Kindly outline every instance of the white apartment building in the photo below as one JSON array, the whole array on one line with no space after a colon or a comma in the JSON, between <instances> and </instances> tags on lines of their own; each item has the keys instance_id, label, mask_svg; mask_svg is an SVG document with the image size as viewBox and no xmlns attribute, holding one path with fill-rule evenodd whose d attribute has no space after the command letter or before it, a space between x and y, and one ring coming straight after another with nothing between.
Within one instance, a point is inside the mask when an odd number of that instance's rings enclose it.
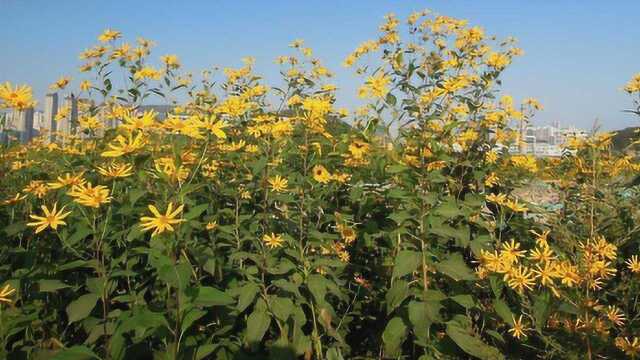
<instances>
[{"instance_id":1,"label":"white apartment building","mask_svg":"<svg viewBox=\"0 0 640 360\"><path fill-rule=\"evenodd\" d=\"M588 132L582 129L571 127L561 128L557 122L554 126L527 126L524 132L523 137L525 144L522 150L517 144L511 145L508 152L517 153L530 154L539 157L557 157L561 156L565 150L564 143L571 138L584 138L588 136Z\"/></svg>"}]
</instances>

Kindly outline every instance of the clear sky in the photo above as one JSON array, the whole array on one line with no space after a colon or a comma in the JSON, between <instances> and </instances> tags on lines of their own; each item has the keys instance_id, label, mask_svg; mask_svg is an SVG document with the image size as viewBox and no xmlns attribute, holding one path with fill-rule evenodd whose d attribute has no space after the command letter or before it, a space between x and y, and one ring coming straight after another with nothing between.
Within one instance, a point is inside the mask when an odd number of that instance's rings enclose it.
<instances>
[{"instance_id":1,"label":"clear sky","mask_svg":"<svg viewBox=\"0 0 640 360\"><path fill-rule=\"evenodd\" d=\"M518 38L525 53L503 75L503 89L518 99L531 96L539 99L546 109L537 116L537 124L548 124L557 119L563 124L590 128L597 117L604 129L615 129L640 124L640 120L621 111L631 106L631 98L621 90L628 79L640 70L640 27L638 23L640 0L597 1L593 0L571 1L453 1L377 1L373 0L267 1L236 0L232 1L124 0L0 0L0 82L8 81L33 85L37 98L42 99L48 85L62 75L73 75L77 83L80 52L96 43L96 36L106 28L121 30L131 41L140 35L158 43L154 53L158 56L169 53L178 54L186 70L196 72L214 65L240 67L240 58L251 55L256 58L256 71L274 82L278 75L274 58L289 51L287 46L293 39L302 38L337 76L335 83L341 88L342 105L357 105L355 93L358 80L340 65L345 56L362 41L373 38L384 15L391 11L403 17L413 11L428 8L445 15L468 19L471 24L484 27L487 33L504 37L511 35Z\"/></svg>"}]
</instances>

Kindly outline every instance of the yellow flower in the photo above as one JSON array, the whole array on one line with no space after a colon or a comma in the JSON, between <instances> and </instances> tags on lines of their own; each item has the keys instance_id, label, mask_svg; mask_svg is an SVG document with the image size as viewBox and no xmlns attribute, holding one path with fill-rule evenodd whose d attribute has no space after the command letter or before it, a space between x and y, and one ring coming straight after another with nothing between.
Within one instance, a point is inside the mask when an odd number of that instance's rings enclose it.
<instances>
[{"instance_id":1,"label":"yellow flower","mask_svg":"<svg viewBox=\"0 0 640 360\"><path fill-rule=\"evenodd\" d=\"M640 262L637 255L632 255L630 259L626 260L627 267L631 272L636 274L640 272Z\"/></svg>"},{"instance_id":2,"label":"yellow flower","mask_svg":"<svg viewBox=\"0 0 640 360\"><path fill-rule=\"evenodd\" d=\"M602 235L597 235L597 239L593 245L593 250L594 248L595 253L602 257L610 260L614 260L617 256L617 246L608 242Z\"/></svg>"},{"instance_id":3,"label":"yellow flower","mask_svg":"<svg viewBox=\"0 0 640 360\"><path fill-rule=\"evenodd\" d=\"M165 56L161 56L161 60L165 65L168 68L178 68L180 67L180 63L178 57L175 55L163 55Z\"/></svg>"},{"instance_id":4,"label":"yellow flower","mask_svg":"<svg viewBox=\"0 0 640 360\"><path fill-rule=\"evenodd\" d=\"M370 76L362 87L358 91L358 96L364 98L370 97L379 98L383 98L389 92L388 85L392 80L384 73L381 72L376 75Z\"/></svg>"},{"instance_id":5,"label":"yellow flower","mask_svg":"<svg viewBox=\"0 0 640 360\"><path fill-rule=\"evenodd\" d=\"M496 204L500 205L504 205L506 201L506 195L504 194L490 194L485 197L487 201L496 203Z\"/></svg>"},{"instance_id":6,"label":"yellow flower","mask_svg":"<svg viewBox=\"0 0 640 360\"><path fill-rule=\"evenodd\" d=\"M540 234L533 230L529 230L532 234L536 235L536 245L542 247L548 247L548 240L547 238L550 233L550 230L545 230L541 233Z\"/></svg>"},{"instance_id":7,"label":"yellow flower","mask_svg":"<svg viewBox=\"0 0 640 360\"><path fill-rule=\"evenodd\" d=\"M526 337L525 330L526 332L526 330L523 323L522 315L521 314L517 320L516 320L514 315L512 315L513 325L512 323L512 328L507 331L514 337L518 339L522 337Z\"/></svg>"},{"instance_id":8,"label":"yellow flower","mask_svg":"<svg viewBox=\"0 0 640 360\"><path fill-rule=\"evenodd\" d=\"M511 157L511 162L517 167L522 169L533 173L538 170L537 162L534 156L528 155L516 155Z\"/></svg>"},{"instance_id":9,"label":"yellow flower","mask_svg":"<svg viewBox=\"0 0 640 360\"><path fill-rule=\"evenodd\" d=\"M10 297L10 296L16 292L16 289L12 288L10 284L6 284L1 290L0 288L0 303L5 303L10 304L14 301L8 297Z\"/></svg>"},{"instance_id":10,"label":"yellow flower","mask_svg":"<svg viewBox=\"0 0 640 360\"><path fill-rule=\"evenodd\" d=\"M314 180L321 183L326 184L331 180L331 175L324 166L320 165L315 165L312 171Z\"/></svg>"},{"instance_id":11,"label":"yellow flower","mask_svg":"<svg viewBox=\"0 0 640 360\"><path fill-rule=\"evenodd\" d=\"M614 325L619 326L623 326L625 321L626 321L626 317L624 313L618 308L614 306L608 306L605 311L605 314L608 320L612 322Z\"/></svg>"},{"instance_id":12,"label":"yellow flower","mask_svg":"<svg viewBox=\"0 0 640 360\"><path fill-rule=\"evenodd\" d=\"M520 257L524 257L525 251L520 249L521 244L512 239L510 242L506 242L502 244L500 252L500 257L506 261L512 263L517 263Z\"/></svg>"},{"instance_id":13,"label":"yellow flower","mask_svg":"<svg viewBox=\"0 0 640 360\"><path fill-rule=\"evenodd\" d=\"M486 64L491 67L495 68L497 70L502 70L507 66L510 64L511 60L507 55L500 53L490 53L486 61Z\"/></svg>"},{"instance_id":14,"label":"yellow flower","mask_svg":"<svg viewBox=\"0 0 640 360\"><path fill-rule=\"evenodd\" d=\"M114 49L113 50L110 56L110 59L119 59L126 60L130 58L131 56L130 52L131 50L131 46L127 43L123 43L118 47Z\"/></svg>"},{"instance_id":15,"label":"yellow flower","mask_svg":"<svg viewBox=\"0 0 640 360\"><path fill-rule=\"evenodd\" d=\"M355 231L351 227L344 225L341 224L337 225L338 232L339 231L342 238L345 242L348 245L352 243L356 240L357 235Z\"/></svg>"},{"instance_id":16,"label":"yellow flower","mask_svg":"<svg viewBox=\"0 0 640 360\"><path fill-rule=\"evenodd\" d=\"M141 130L147 130L152 128L156 125L156 121L155 121L157 114L154 110L145 111L142 115L134 114L131 111L125 110L122 117L123 123L119 126L130 131Z\"/></svg>"},{"instance_id":17,"label":"yellow flower","mask_svg":"<svg viewBox=\"0 0 640 360\"><path fill-rule=\"evenodd\" d=\"M633 359L637 357L638 354L640 354L640 338L634 336L631 341L628 337L623 338L621 337L616 338L615 343L620 350L624 351L626 355Z\"/></svg>"},{"instance_id":18,"label":"yellow flower","mask_svg":"<svg viewBox=\"0 0 640 360\"><path fill-rule=\"evenodd\" d=\"M99 173L106 177L115 178L122 177L120 178L131 176L133 168L132 165L124 164L113 163L105 167L97 167Z\"/></svg>"},{"instance_id":19,"label":"yellow flower","mask_svg":"<svg viewBox=\"0 0 640 360\"><path fill-rule=\"evenodd\" d=\"M350 180L351 178L351 174L345 173L335 173L331 175L331 180L335 180L337 182L341 184L343 184Z\"/></svg>"},{"instance_id":20,"label":"yellow flower","mask_svg":"<svg viewBox=\"0 0 640 360\"><path fill-rule=\"evenodd\" d=\"M80 128L85 129L92 130L94 131L99 129L103 127L103 123L99 120L97 116L80 116L78 120Z\"/></svg>"},{"instance_id":21,"label":"yellow flower","mask_svg":"<svg viewBox=\"0 0 640 360\"><path fill-rule=\"evenodd\" d=\"M556 258L553 254L553 251L547 246L542 246L536 248L532 250L530 250L530 254L529 259L539 262L548 262Z\"/></svg>"},{"instance_id":22,"label":"yellow flower","mask_svg":"<svg viewBox=\"0 0 640 360\"><path fill-rule=\"evenodd\" d=\"M20 110L23 110L35 106L36 102L33 100L32 89L28 85L17 86L13 89L12 85L8 82L0 85L0 108L4 107L13 108Z\"/></svg>"},{"instance_id":23,"label":"yellow flower","mask_svg":"<svg viewBox=\"0 0 640 360\"><path fill-rule=\"evenodd\" d=\"M19 191L14 197L3 200L2 203L4 205L10 205L15 204L24 199L28 196L26 195L22 195Z\"/></svg>"},{"instance_id":24,"label":"yellow flower","mask_svg":"<svg viewBox=\"0 0 640 360\"><path fill-rule=\"evenodd\" d=\"M579 275L577 266L566 261L567 262L561 262L558 270L561 277L561 283L566 286L571 287L576 284L578 284L581 280L581 276Z\"/></svg>"},{"instance_id":25,"label":"yellow flower","mask_svg":"<svg viewBox=\"0 0 640 360\"><path fill-rule=\"evenodd\" d=\"M67 225L63 220L65 218L71 213L71 211L64 213L65 205L57 212L57 203L54 203L53 207L50 211L45 205L40 206L44 213L44 216L30 215L31 218L38 221L27 223L27 226L34 227L38 227L34 230L36 234L44 230L48 227L51 227L55 231L59 225Z\"/></svg>"},{"instance_id":26,"label":"yellow flower","mask_svg":"<svg viewBox=\"0 0 640 360\"><path fill-rule=\"evenodd\" d=\"M54 83L50 86L51 89L58 90L62 90L70 83L71 79L71 77L61 77Z\"/></svg>"},{"instance_id":27,"label":"yellow flower","mask_svg":"<svg viewBox=\"0 0 640 360\"><path fill-rule=\"evenodd\" d=\"M525 206L521 204L519 204L517 199L513 200L509 199L503 204L514 212L524 212L528 210L529 209Z\"/></svg>"},{"instance_id":28,"label":"yellow flower","mask_svg":"<svg viewBox=\"0 0 640 360\"><path fill-rule=\"evenodd\" d=\"M283 192L287 190L288 182L288 180L284 178L279 175L276 175L276 176L269 179L268 182L271 186L271 190L277 192Z\"/></svg>"},{"instance_id":29,"label":"yellow flower","mask_svg":"<svg viewBox=\"0 0 640 360\"><path fill-rule=\"evenodd\" d=\"M92 85L92 83L88 80L83 80L80 84L79 86L82 91L87 91L91 89Z\"/></svg>"},{"instance_id":30,"label":"yellow flower","mask_svg":"<svg viewBox=\"0 0 640 360\"><path fill-rule=\"evenodd\" d=\"M106 186L100 185L92 186L90 182L85 185L73 185L71 190L68 194L69 196L74 197L74 201L82 205L90 207L99 208L101 204L109 203L111 201L112 197L109 196L110 192Z\"/></svg>"},{"instance_id":31,"label":"yellow flower","mask_svg":"<svg viewBox=\"0 0 640 360\"><path fill-rule=\"evenodd\" d=\"M369 144L359 140L354 140L349 146L348 148L352 156L356 159L361 159L369 152L370 148Z\"/></svg>"},{"instance_id":32,"label":"yellow flower","mask_svg":"<svg viewBox=\"0 0 640 360\"><path fill-rule=\"evenodd\" d=\"M525 289L533 290L533 285L535 285L535 280L534 273L529 269L523 266L519 266L513 269L509 272L508 277L507 283L511 288L519 293L523 293Z\"/></svg>"},{"instance_id":33,"label":"yellow flower","mask_svg":"<svg viewBox=\"0 0 640 360\"><path fill-rule=\"evenodd\" d=\"M485 186L490 187L492 187L498 184L499 178L494 172L492 172L485 178L484 182Z\"/></svg>"},{"instance_id":34,"label":"yellow flower","mask_svg":"<svg viewBox=\"0 0 640 360\"><path fill-rule=\"evenodd\" d=\"M211 132L214 135L218 138L222 139L226 139L227 138L226 134L223 129L229 126L226 122L222 121L216 121L212 118L204 122L204 128Z\"/></svg>"},{"instance_id":35,"label":"yellow flower","mask_svg":"<svg viewBox=\"0 0 640 360\"><path fill-rule=\"evenodd\" d=\"M557 270L556 265L546 261L542 267L538 264L533 271L536 275L536 278L539 278L541 285L545 286L549 286L553 285L553 278L559 277L560 273Z\"/></svg>"},{"instance_id":36,"label":"yellow flower","mask_svg":"<svg viewBox=\"0 0 640 360\"><path fill-rule=\"evenodd\" d=\"M57 189L62 188L68 186L81 185L85 183L83 176L82 171L79 175L74 175L67 173L62 177L57 177L57 182L51 182L47 184L50 189Z\"/></svg>"},{"instance_id":37,"label":"yellow flower","mask_svg":"<svg viewBox=\"0 0 640 360\"><path fill-rule=\"evenodd\" d=\"M45 196L49 189L42 181L38 180L32 180L23 190L23 192L27 193L31 193L39 198L43 198Z\"/></svg>"},{"instance_id":38,"label":"yellow flower","mask_svg":"<svg viewBox=\"0 0 640 360\"><path fill-rule=\"evenodd\" d=\"M121 37L121 32L109 29L106 29L100 36L99 34L98 40L101 42L108 42L114 40L115 40Z\"/></svg>"},{"instance_id":39,"label":"yellow flower","mask_svg":"<svg viewBox=\"0 0 640 360\"><path fill-rule=\"evenodd\" d=\"M183 219L175 219L182 211L185 205L181 205L174 210L173 209L173 203L169 203L165 214L161 214L154 205L149 205L148 208L154 217L144 216L140 218L143 231L154 229L152 236L155 236L166 231L173 232L174 230L173 225L186 221Z\"/></svg>"},{"instance_id":40,"label":"yellow flower","mask_svg":"<svg viewBox=\"0 0 640 360\"><path fill-rule=\"evenodd\" d=\"M134 79L137 80L148 79L159 80L163 73L151 67L147 66L145 66L139 70L134 73Z\"/></svg>"},{"instance_id":41,"label":"yellow flower","mask_svg":"<svg viewBox=\"0 0 640 360\"><path fill-rule=\"evenodd\" d=\"M284 240L280 234L277 235L273 233L269 234L265 234L262 239L265 244L270 248L276 248L281 247L284 242Z\"/></svg>"},{"instance_id":42,"label":"yellow flower","mask_svg":"<svg viewBox=\"0 0 640 360\"><path fill-rule=\"evenodd\" d=\"M250 192L246 190L242 190L240 193L240 198L246 200L247 200L251 198L251 194Z\"/></svg>"},{"instance_id":43,"label":"yellow flower","mask_svg":"<svg viewBox=\"0 0 640 360\"><path fill-rule=\"evenodd\" d=\"M624 90L629 93L631 93L640 92L640 73L639 73L635 75L634 75L632 79L625 85Z\"/></svg>"},{"instance_id":44,"label":"yellow flower","mask_svg":"<svg viewBox=\"0 0 640 360\"><path fill-rule=\"evenodd\" d=\"M216 108L216 112L226 114L230 116L237 117L241 116L251 109L252 103L248 102L246 98L241 96L230 96L221 104Z\"/></svg>"},{"instance_id":45,"label":"yellow flower","mask_svg":"<svg viewBox=\"0 0 640 360\"><path fill-rule=\"evenodd\" d=\"M144 143L143 134L139 133L134 137L131 132L126 139L123 135L118 135L115 139L115 143L108 144L108 146L111 150L106 151L101 154L104 157L119 157L128 154L132 153L144 147Z\"/></svg>"},{"instance_id":46,"label":"yellow flower","mask_svg":"<svg viewBox=\"0 0 640 360\"><path fill-rule=\"evenodd\" d=\"M218 226L217 222L215 221L213 222L209 222L207 223L205 228L210 231L215 230Z\"/></svg>"},{"instance_id":47,"label":"yellow flower","mask_svg":"<svg viewBox=\"0 0 640 360\"><path fill-rule=\"evenodd\" d=\"M216 160L211 160L211 162L202 166L202 172L203 176L210 178L214 178L220 166L220 162Z\"/></svg>"},{"instance_id":48,"label":"yellow flower","mask_svg":"<svg viewBox=\"0 0 640 360\"><path fill-rule=\"evenodd\" d=\"M544 108L543 106L537 99L533 98L527 98L523 100L523 104L528 106L533 109L537 110L541 110Z\"/></svg>"},{"instance_id":49,"label":"yellow flower","mask_svg":"<svg viewBox=\"0 0 640 360\"><path fill-rule=\"evenodd\" d=\"M158 173L166 175L172 182L178 182L180 183L184 181L188 178L190 172L188 168L183 165L178 166L173 158L169 157L162 157L154 160L154 164L155 168Z\"/></svg>"},{"instance_id":50,"label":"yellow flower","mask_svg":"<svg viewBox=\"0 0 640 360\"><path fill-rule=\"evenodd\" d=\"M340 261L346 263L350 261L350 255L348 251L343 244L339 243L335 243L334 245L334 249Z\"/></svg>"}]
</instances>

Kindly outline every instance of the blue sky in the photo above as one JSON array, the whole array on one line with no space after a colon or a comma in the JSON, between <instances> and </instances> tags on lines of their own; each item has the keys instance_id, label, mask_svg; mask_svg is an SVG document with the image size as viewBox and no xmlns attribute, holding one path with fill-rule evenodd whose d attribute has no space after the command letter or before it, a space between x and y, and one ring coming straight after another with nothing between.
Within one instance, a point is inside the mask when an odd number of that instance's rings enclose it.
<instances>
[{"instance_id":1,"label":"blue sky","mask_svg":"<svg viewBox=\"0 0 640 360\"><path fill-rule=\"evenodd\" d=\"M51 82L62 75L77 75L78 53L96 43L95 37L106 28L119 29L132 41L139 35L156 41L155 54L177 53L186 70L196 72L214 66L239 66L242 56L254 56L257 62L256 71L274 82L278 75L273 59L289 50L287 46L293 39L302 38L337 76L335 83L341 88L342 105L352 106L357 104L355 93L358 80L340 65L345 56L361 42L374 37L385 13L392 12L403 17L413 11L428 8L442 14L466 19L500 37L516 36L525 52L503 75L503 90L518 99L531 96L539 99L546 108L535 119L538 124L547 124L557 119L562 123L590 128L597 117L604 129L615 129L640 124L640 120L621 111L631 106L631 98L621 90L627 80L640 69L640 28L637 24L640 1L489 1L344 1L248 1L159 1L0 0L0 81L31 84L40 100Z\"/></svg>"}]
</instances>

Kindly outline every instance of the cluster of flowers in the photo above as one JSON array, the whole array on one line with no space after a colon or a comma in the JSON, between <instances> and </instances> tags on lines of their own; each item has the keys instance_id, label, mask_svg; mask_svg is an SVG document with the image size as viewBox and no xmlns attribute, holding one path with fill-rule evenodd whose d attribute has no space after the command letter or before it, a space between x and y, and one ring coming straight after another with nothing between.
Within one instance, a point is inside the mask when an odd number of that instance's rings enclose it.
<instances>
[{"instance_id":1,"label":"cluster of flowers","mask_svg":"<svg viewBox=\"0 0 640 360\"><path fill-rule=\"evenodd\" d=\"M605 351L640 356L636 309L628 303L638 292L619 279L640 274L636 217L634 187L627 182L640 170L635 154L611 152L612 133L568 140L566 147L573 151L559 159L539 159L527 154L510 154L505 149L524 142L512 124L524 125L542 105L529 97L518 107L512 97L492 95L499 75L522 52L511 38L492 48L483 30L460 20L423 11L411 14L406 22L415 41L402 43L399 18L388 14L377 39L364 42L343 61L365 79L356 93L367 103L353 112L335 107L337 87L328 81L334 76L300 39L290 45L294 54L277 58L285 86L270 88L253 72L254 60L246 57L241 67L222 69L219 89L208 70L196 86L190 73L182 74L178 56L163 55L158 66L149 65L153 42L139 38L135 46L121 41L122 33L109 29L98 37L99 44L81 53L81 72L93 72L94 79L79 82L80 94L90 100L81 102L75 131L0 148L0 180L0 225L23 224L16 232L9 227L6 247L24 250L67 264L91 263L102 285L96 286L93 270L63 278L103 307L100 319L93 307L79 315L73 313L78 303L58 298L68 316L52 320L69 343L86 336L96 352L105 354L115 346L99 339L127 327L139 306L162 309L174 328L152 333L165 338L149 340L151 332L125 341L147 341L150 348L169 343L178 358L183 335L189 333L185 347L215 338L236 351L262 343L278 348L280 341L294 343L297 356L339 359L338 352L372 357L368 344L381 342L385 357L444 357L464 354L495 359L494 346L507 354L515 348L541 355L540 344L565 339L587 347L590 358L596 335ZM17 313L40 303L28 288L11 281L0 288L0 300ZM25 109L35 105L30 87L0 84L0 108ZM516 191L542 182L562 194L561 211L549 210ZM0 275L12 281L33 272L43 279L66 274L47 272L49 267L20 270L21 262L8 260L12 265L0 269ZM139 110L144 99L155 93L175 105L169 114ZM124 91L113 92L111 74L115 67L124 69ZM69 87L74 79L64 76L50 86L57 91ZM630 93L640 93L638 75L624 89ZM229 306L221 316L204 306ZM224 333L232 328L244 333L245 339ZM71 109L61 109L56 120L67 119ZM187 331L193 322L199 324L195 335ZM0 344L12 341L0 330ZM226 292L210 288L211 284L228 287ZM367 346L345 343L360 338ZM209 291L187 291L187 284ZM180 91L190 100L177 103ZM53 252L46 243L63 245ZM458 347L447 354L451 341ZM84 319L83 328L72 324ZM397 123L397 135L389 130Z\"/></svg>"}]
</instances>

